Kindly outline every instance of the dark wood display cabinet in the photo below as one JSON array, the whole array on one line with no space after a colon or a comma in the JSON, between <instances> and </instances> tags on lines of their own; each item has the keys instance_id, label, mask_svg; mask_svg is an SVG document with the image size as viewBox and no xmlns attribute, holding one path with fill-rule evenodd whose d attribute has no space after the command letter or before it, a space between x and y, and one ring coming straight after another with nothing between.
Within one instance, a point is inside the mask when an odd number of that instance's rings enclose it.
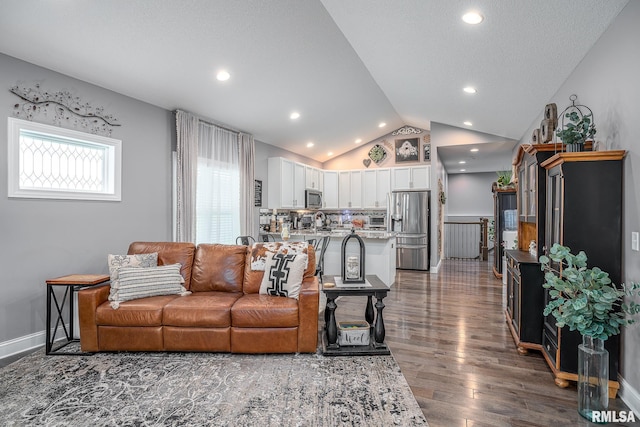
<instances>
[{"instance_id":1,"label":"dark wood display cabinet","mask_svg":"<svg viewBox=\"0 0 640 427\"><path fill-rule=\"evenodd\" d=\"M597 152L558 153L541 164L547 171L545 248L550 248L555 242L571 248L572 253L586 252L589 267L598 267L608 272L613 283L620 284L622 277L622 233L623 161L626 151L595 151ZM558 328L553 315L544 317L542 342L543 354L555 377L556 384L566 388L568 381L577 381L578 346L582 341L580 334L567 328ZM609 395L614 398L619 387L617 380L619 352L619 336L613 336L604 342L609 354ZM548 291L545 291L545 306L549 299Z\"/></svg>"},{"instance_id":2,"label":"dark wood display cabinet","mask_svg":"<svg viewBox=\"0 0 640 427\"><path fill-rule=\"evenodd\" d=\"M494 201L494 261L493 270L494 274L497 278L501 278L503 273L502 268L502 260L504 253L504 248L502 244L503 240L503 234L509 225L504 211L515 211L517 208L517 197L515 188L504 189L498 188L494 183L494 187L492 188ZM513 218L513 226L517 223L516 218Z\"/></svg>"},{"instance_id":3,"label":"dark wood display cabinet","mask_svg":"<svg viewBox=\"0 0 640 427\"><path fill-rule=\"evenodd\" d=\"M506 320L520 354L525 354L530 350L541 351L544 299L544 276L536 254L530 254L529 247L532 240L539 250L544 245L546 193L546 169L540 164L564 149L562 144L534 144L520 146L514 162L517 177L518 243L518 250L506 250L507 264L507 299Z\"/></svg>"},{"instance_id":4,"label":"dark wood display cabinet","mask_svg":"<svg viewBox=\"0 0 640 427\"><path fill-rule=\"evenodd\" d=\"M544 290L542 286L544 279L544 274L536 257L527 252L515 250L505 250L507 262L507 297L506 316L509 329L517 346L519 354L527 354L529 350L541 350L544 302Z\"/></svg>"}]
</instances>

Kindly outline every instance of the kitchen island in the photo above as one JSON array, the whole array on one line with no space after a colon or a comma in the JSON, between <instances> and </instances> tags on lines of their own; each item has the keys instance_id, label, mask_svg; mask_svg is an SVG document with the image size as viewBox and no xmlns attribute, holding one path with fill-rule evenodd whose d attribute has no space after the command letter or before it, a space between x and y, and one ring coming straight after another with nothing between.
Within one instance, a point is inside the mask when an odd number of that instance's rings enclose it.
<instances>
[{"instance_id":1,"label":"kitchen island","mask_svg":"<svg viewBox=\"0 0 640 427\"><path fill-rule=\"evenodd\" d=\"M395 282L396 258L396 241L395 232L377 231L361 229L355 232L363 239L365 246L365 275L377 275L389 287ZM312 239L320 240L326 236L330 237L329 244L324 257L324 276L341 276L341 253L342 241L351 231L346 229L330 230L332 231L296 230L290 231L290 241L300 241ZM278 241L282 240L279 233L268 233L264 232L260 234L270 234ZM356 242L350 241L348 245L349 247Z\"/></svg>"}]
</instances>

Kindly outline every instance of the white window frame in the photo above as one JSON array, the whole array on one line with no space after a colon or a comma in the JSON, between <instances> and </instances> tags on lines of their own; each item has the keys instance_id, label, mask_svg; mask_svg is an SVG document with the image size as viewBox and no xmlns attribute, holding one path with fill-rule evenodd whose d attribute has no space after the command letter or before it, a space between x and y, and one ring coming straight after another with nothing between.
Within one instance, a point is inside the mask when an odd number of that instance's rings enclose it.
<instances>
[{"instance_id":1,"label":"white window frame","mask_svg":"<svg viewBox=\"0 0 640 427\"><path fill-rule=\"evenodd\" d=\"M69 199L79 200L121 201L121 177L122 149L120 140L59 127L8 117L8 197L13 198ZM104 169L105 189L101 191L91 191L42 188L20 188L20 135L22 130L40 134L46 137L48 135L58 140L67 140L71 143L77 144L79 143L97 148L106 149L107 155L105 156Z\"/></svg>"}]
</instances>

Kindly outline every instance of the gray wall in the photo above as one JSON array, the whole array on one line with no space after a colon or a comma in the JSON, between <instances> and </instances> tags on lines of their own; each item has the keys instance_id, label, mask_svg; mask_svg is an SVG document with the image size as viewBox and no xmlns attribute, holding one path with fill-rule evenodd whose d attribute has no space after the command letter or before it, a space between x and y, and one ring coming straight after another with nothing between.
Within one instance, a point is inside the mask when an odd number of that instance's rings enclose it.
<instances>
[{"instance_id":1,"label":"gray wall","mask_svg":"<svg viewBox=\"0 0 640 427\"><path fill-rule=\"evenodd\" d=\"M3 142L0 154L0 259L2 274L0 289L0 358L4 342L45 331L45 279L75 273L107 273L106 258L108 253L125 253L130 242L137 240L171 240L171 128L172 116L170 112L133 99L10 57L0 53L0 138ZM122 202L12 199L7 198L7 120L19 99L7 90L18 83L29 85L37 82L48 91L68 90L93 106L101 106L118 119L122 126L114 129L112 137L122 140L123 154L122 183Z\"/></svg>"},{"instance_id":2,"label":"gray wall","mask_svg":"<svg viewBox=\"0 0 640 427\"><path fill-rule=\"evenodd\" d=\"M493 194L491 190L492 183L496 181L497 176L494 172L489 173L452 174L448 176L448 205L447 214L449 217L456 216L461 216L476 217L485 217L489 218L493 217Z\"/></svg>"},{"instance_id":3,"label":"gray wall","mask_svg":"<svg viewBox=\"0 0 640 427\"><path fill-rule=\"evenodd\" d=\"M638 71L640 67L640 50L637 45L640 38L640 1L630 1L624 9L549 102L556 102L559 112L570 104L569 98L570 94L577 94L579 103L586 105L593 110L597 131L596 140L601 142L609 149L623 149L628 151L624 164L624 210L623 231L623 264L625 282L640 281L640 252L631 251L631 231L640 231L640 145L640 80ZM625 383L635 390L636 413L640 413L640 370L637 365L640 358L640 326L625 328L622 334L622 351L620 371ZM533 129L539 126L544 106L540 105L541 114L524 134L521 143L528 143ZM627 401L634 392L623 390L623 395ZM597 200L593 206L597 209Z\"/></svg>"}]
</instances>

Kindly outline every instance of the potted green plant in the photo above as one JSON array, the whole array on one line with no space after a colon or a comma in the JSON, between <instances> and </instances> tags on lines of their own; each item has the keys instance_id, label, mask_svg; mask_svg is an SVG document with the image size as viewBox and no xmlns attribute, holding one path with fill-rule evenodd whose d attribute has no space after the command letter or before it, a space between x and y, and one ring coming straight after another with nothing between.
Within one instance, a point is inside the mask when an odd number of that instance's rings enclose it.
<instances>
[{"instance_id":1,"label":"potted green plant","mask_svg":"<svg viewBox=\"0 0 640 427\"><path fill-rule=\"evenodd\" d=\"M610 337L619 334L621 327L635 323L634 316L640 313L640 305L629 298L640 297L640 283L623 284L618 286L612 283L608 273L597 267L587 268L587 255L582 250L576 255L572 254L570 248L556 243L550 249L547 255L541 256L539 260L545 273L544 288L549 289L550 300L544 310L545 317L550 314L555 317L558 327L568 327L572 331L576 330L582 335L583 344L578 346L578 412L591 421L593 412L606 410L608 403L608 353L604 346L604 341ZM628 297L628 303L623 302L624 297Z\"/></svg>"},{"instance_id":2,"label":"potted green plant","mask_svg":"<svg viewBox=\"0 0 640 427\"><path fill-rule=\"evenodd\" d=\"M512 176L512 171L510 170L505 170L501 171L497 171L496 173L498 177L497 182L496 180L498 188L511 188L514 186L511 182Z\"/></svg>"},{"instance_id":3,"label":"potted green plant","mask_svg":"<svg viewBox=\"0 0 640 427\"><path fill-rule=\"evenodd\" d=\"M583 115L574 110L566 113L565 116L569 121L562 129L557 130L556 134L566 146L566 151L583 151L585 142L592 139L596 133L595 124L592 119L592 114L587 114Z\"/></svg>"}]
</instances>

